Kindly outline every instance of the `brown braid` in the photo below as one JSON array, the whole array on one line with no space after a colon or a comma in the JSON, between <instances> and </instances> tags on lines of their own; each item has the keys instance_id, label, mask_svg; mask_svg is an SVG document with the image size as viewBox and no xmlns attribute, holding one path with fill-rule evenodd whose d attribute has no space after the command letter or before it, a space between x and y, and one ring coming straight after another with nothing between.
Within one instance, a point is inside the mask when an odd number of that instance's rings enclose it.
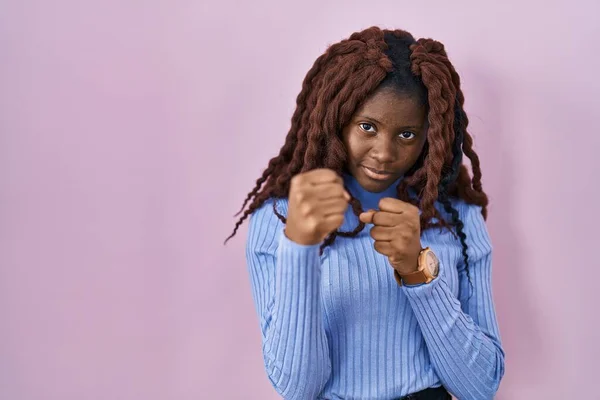
<instances>
[{"instance_id":1,"label":"brown braid","mask_svg":"<svg viewBox=\"0 0 600 400\"><path fill-rule=\"evenodd\" d=\"M440 53L441 54L440 61L444 63L450 73L452 81L457 89L457 96L458 108L461 114L461 129L464 133L463 150L464 154L470 159L473 172L473 177L472 181L466 168L462 165L458 179L458 187L463 188L464 192L459 197L465 199L469 203L481 205L484 218L487 218L487 210L488 200L487 195L483 192L481 180L482 175L479 158L473 149L473 140L471 136L467 131L467 126L469 122L467 115L464 111L464 95L460 89L460 78L454 67L447 58L446 52L442 49Z\"/></svg>"}]
</instances>

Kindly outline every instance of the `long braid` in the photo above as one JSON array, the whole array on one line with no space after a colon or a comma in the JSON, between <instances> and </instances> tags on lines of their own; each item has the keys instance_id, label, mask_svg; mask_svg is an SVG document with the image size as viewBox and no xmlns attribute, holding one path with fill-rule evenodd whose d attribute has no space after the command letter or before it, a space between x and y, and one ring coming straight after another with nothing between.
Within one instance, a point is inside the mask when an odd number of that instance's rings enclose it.
<instances>
[{"instance_id":1,"label":"long braid","mask_svg":"<svg viewBox=\"0 0 600 400\"><path fill-rule=\"evenodd\" d=\"M454 106L456 91L453 84L446 79L447 70L443 64L434 57L430 56L430 52L435 52L443 48L441 43L426 39L420 39L417 44L411 45L412 55L411 53L412 71L415 75L420 76L428 92L429 112L428 116L429 122L428 139L429 149L423 168L427 172L418 171L411 177L407 179L407 185L417 185L426 175L425 186L421 200L422 213L421 218L425 223L435 216L434 205L438 198L438 188L444 164L448 158L447 154L451 152L451 145L454 140Z\"/></svg>"},{"instance_id":2,"label":"long braid","mask_svg":"<svg viewBox=\"0 0 600 400\"><path fill-rule=\"evenodd\" d=\"M457 210L453 207L448 195L449 190L455 183L459 175L463 156L462 147L465 132L462 128L463 125L462 116L465 113L457 100L457 105L455 108L455 119L454 124L455 134L455 138L452 149L453 160L450 169L446 175L442 177L439 190L439 201L443 206L445 211L450 214L452 220L450 224L455 225L462 248L462 252L465 268L471 291L473 288L469 268L469 263L467 237L464 231L464 224L460 218Z\"/></svg>"},{"instance_id":3,"label":"long braid","mask_svg":"<svg viewBox=\"0 0 600 400\"><path fill-rule=\"evenodd\" d=\"M452 187L456 187L457 179L462 178L461 187L474 198L473 194L485 196L476 199L484 208L484 217L487 198L481 189L480 180L478 188L473 191L470 178L465 183L468 173L462 164L462 156L465 148L470 148L472 140L466 129L469 121L463 108L464 102L464 96L460 88L460 80L454 68L449 61L443 47L440 43L430 40L419 40L420 48L415 45L413 51L415 63L412 70L416 73L422 72L423 66L436 65L444 67L435 72L444 75L446 81L452 81L446 88L450 89L447 95L454 95L453 113L445 113L454 116L453 120L447 118L447 122L452 121L452 130L454 134L451 154L446 152L447 156L444 161L451 160L451 165L445 167L447 171L441 178L438 187L436 200L440 202L451 219L450 224L456 227L457 235L461 243L463 259L468 280L472 290L472 284L469 267L468 247L466 235L464 231L464 224L461 220L457 211L452 205L449 198L449 193ZM429 85L426 79L422 79L429 92L429 103L432 108L436 98L444 98L443 91L439 91L439 87ZM477 168L479 180L481 176L477 155L473 152L469 152L471 156L475 161L474 169ZM428 142L440 143L435 137L429 138ZM444 108L444 101L436 106ZM428 174L427 185L431 182ZM430 95L433 88L434 96ZM427 221L430 216L424 216ZM439 133L434 130L433 134ZM430 156L435 158L434 153Z\"/></svg>"},{"instance_id":4,"label":"long braid","mask_svg":"<svg viewBox=\"0 0 600 400\"><path fill-rule=\"evenodd\" d=\"M488 199L482 188L481 180L482 176L480 165L479 157L473 149L473 140L467 129L469 121L468 117L464 110L464 103L465 99L460 86L460 78L454 67L448 60L444 51L444 57L442 60L446 65L457 90L457 101L461 124L458 128L464 132L464 138L462 150L471 162L473 173L472 181L468 176L468 172L465 167L462 173L462 184L466 184L469 180L469 184L463 185L467 196L477 204L482 205L482 213L485 219L487 216L487 211Z\"/></svg>"}]
</instances>

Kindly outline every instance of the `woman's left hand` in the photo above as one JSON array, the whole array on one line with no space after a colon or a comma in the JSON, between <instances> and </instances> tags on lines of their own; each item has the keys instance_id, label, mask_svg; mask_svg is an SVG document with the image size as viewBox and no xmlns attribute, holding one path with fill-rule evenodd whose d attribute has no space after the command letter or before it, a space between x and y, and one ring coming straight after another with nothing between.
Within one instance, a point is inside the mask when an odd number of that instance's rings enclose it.
<instances>
[{"instance_id":1,"label":"woman's left hand","mask_svg":"<svg viewBox=\"0 0 600 400\"><path fill-rule=\"evenodd\" d=\"M370 233L371 237L375 240L374 247L376 251L388 257L391 265L401 276L417 271L419 254L422 248L420 238L420 219L419 210L415 205L390 197L379 200L379 211L369 210L360 214L359 219L364 223L370 223L374 225Z\"/></svg>"}]
</instances>

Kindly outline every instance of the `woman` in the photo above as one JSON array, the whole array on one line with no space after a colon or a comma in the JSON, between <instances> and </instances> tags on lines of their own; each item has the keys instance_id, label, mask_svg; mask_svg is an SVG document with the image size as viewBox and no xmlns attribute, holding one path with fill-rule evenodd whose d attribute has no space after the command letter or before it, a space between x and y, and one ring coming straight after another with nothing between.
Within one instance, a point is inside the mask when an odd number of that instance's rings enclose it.
<instances>
[{"instance_id":1,"label":"woman","mask_svg":"<svg viewBox=\"0 0 600 400\"><path fill-rule=\"evenodd\" d=\"M247 256L254 300L260 321L266 370L273 386L285 399L450 399L450 393L459 399L492 399L504 374L504 359L491 292L491 246L485 223L487 198L482 189L479 159L473 149L459 78L441 43L428 39L415 40L408 32L383 30L374 26L330 47L315 63L304 80L290 130L278 156L272 159L241 207L249 204L231 236L250 214ZM473 178L462 163L463 153L471 160Z\"/></svg>"}]
</instances>

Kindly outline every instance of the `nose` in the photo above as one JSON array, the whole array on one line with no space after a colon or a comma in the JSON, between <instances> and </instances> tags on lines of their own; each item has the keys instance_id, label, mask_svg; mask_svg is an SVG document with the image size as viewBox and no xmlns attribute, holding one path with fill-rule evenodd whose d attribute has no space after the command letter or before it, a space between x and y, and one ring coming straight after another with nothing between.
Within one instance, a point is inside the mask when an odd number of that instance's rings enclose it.
<instances>
[{"instance_id":1,"label":"nose","mask_svg":"<svg viewBox=\"0 0 600 400\"><path fill-rule=\"evenodd\" d=\"M379 163L383 165L393 162L395 159L395 150L393 142L389 138L385 137L388 135L379 135L374 139L375 141L371 150L371 157Z\"/></svg>"}]
</instances>

